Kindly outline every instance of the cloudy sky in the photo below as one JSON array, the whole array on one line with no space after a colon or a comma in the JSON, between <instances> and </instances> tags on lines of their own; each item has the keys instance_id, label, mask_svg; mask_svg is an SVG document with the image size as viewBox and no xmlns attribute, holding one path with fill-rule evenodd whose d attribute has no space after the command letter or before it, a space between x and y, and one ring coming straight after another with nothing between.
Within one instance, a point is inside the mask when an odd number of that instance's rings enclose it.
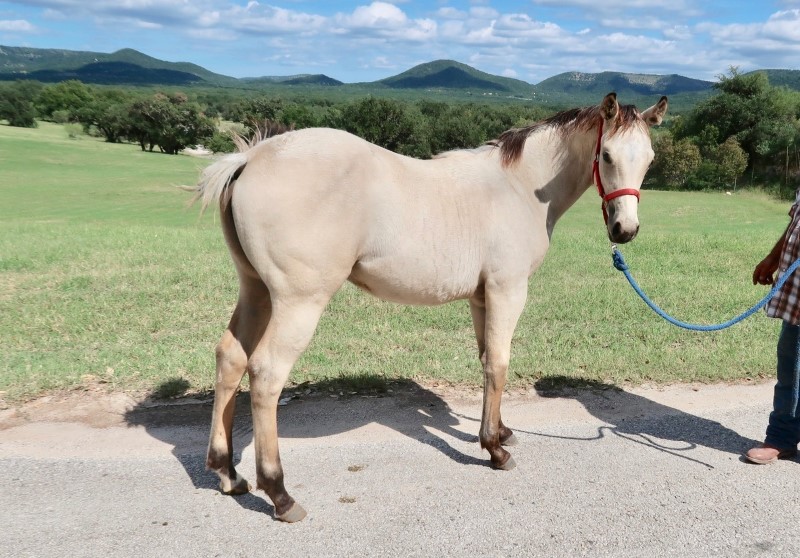
<instances>
[{"instance_id":1,"label":"cloudy sky","mask_svg":"<svg viewBox=\"0 0 800 558\"><path fill-rule=\"evenodd\" d=\"M512 77L535 83L565 71L599 72L606 71L683 75L712 81L734 64L744 71L767 68L800 69L800 0L397 0L371 1L259 0L54 0L0 1L0 45L110 52L130 47L162 60L193 62L215 72L236 77L322 73L345 82L371 81L395 75L417 64L444 58L453 59L490 73Z\"/></svg>"}]
</instances>

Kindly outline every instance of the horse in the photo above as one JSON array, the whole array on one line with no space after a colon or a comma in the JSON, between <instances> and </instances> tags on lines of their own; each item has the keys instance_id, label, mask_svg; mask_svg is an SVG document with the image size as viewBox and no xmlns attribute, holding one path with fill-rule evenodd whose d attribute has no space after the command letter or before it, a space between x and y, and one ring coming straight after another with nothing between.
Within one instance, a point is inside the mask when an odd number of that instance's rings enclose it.
<instances>
[{"instance_id":1,"label":"horse","mask_svg":"<svg viewBox=\"0 0 800 558\"><path fill-rule=\"evenodd\" d=\"M468 299L484 379L482 416L479 432L480 446L489 452L491 467L507 471L516 465L506 447L517 443L513 432L502 422L500 406L509 364L512 335L527 299L529 277L543 263L557 219L595 182L601 196L608 237L614 243L630 242L637 234L639 189L654 156L648 127L661 123L668 106L667 97L641 113L633 105L619 105L615 92L607 94L599 105L565 111L525 127L511 129L478 148L444 152L426 161L399 155L338 129L307 128L248 143L239 137L239 151L223 156L203 170L192 197L205 208L217 201L223 234L238 275L238 303L216 348L216 382L206 466L219 475L221 492L234 495L248 492L252 486L234 469L232 441L235 395L246 371L250 383L257 484L273 502L276 518L290 523L304 519L307 511L287 493L279 454L277 411L278 400L293 366L310 341L326 304L346 280L380 299L414 305L434 305Z\"/></svg>"}]
</instances>

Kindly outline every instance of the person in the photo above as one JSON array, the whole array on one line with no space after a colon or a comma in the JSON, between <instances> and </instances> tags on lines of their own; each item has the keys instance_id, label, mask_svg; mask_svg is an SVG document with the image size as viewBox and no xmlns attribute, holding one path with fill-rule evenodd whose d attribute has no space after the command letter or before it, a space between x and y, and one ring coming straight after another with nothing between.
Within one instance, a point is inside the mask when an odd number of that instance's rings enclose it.
<instances>
[{"instance_id":1,"label":"person","mask_svg":"<svg viewBox=\"0 0 800 558\"><path fill-rule=\"evenodd\" d=\"M744 456L748 461L758 464L767 464L798 455L797 445L800 441L800 269L787 280L765 307L768 316L783 320L777 345L777 382L774 389L773 409L770 414L764 442L758 446L749 450ZM790 210L790 222L783 234L769 253L756 267L753 273L753 284L772 285L777 271L784 272L800 257L800 188L795 194L795 201Z\"/></svg>"}]
</instances>

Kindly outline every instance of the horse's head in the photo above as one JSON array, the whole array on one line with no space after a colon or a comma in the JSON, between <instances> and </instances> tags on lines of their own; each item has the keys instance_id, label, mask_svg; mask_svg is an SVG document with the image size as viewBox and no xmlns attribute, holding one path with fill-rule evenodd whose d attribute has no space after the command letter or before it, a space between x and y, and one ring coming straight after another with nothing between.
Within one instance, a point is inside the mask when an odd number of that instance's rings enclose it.
<instances>
[{"instance_id":1,"label":"horse's head","mask_svg":"<svg viewBox=\"0 0 800 558\"><path fill-rule=\"evenodd\" d=\"M601 102L600 111L603 121L598 131L593 176L603 201L603 208L609 239L616 243L624 243L633 239L639 230L638 211L639 190L654 156L648 127L660 124L668 107L667 97L662 97L657 104L640 114L633 106L619 106L615 93L610 93Z\"/></svg>"}]
</instances>

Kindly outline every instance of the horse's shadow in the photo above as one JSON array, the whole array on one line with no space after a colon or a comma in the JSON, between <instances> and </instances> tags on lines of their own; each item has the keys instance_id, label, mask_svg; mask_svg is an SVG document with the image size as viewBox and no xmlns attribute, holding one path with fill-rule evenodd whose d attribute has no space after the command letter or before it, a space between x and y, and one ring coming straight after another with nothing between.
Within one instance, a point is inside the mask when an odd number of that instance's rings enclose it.
<instances>
[{"instance_id":1,"label":"horse's shadow","mask_svg":"<svg viewBox=\"0 0 800 558\"><path fill-rule=\"evenodd\" d=\"M708 468L714 467L691 454L699 445L739 456L758 441L743 436L716 421L693 415L610 385L595 381L562 377L551 377L537 381L534 387L540 396L570 398L576 400L592 415L609 426L598 427L596 435L584 439L588 441L601 439L607 434L616 435L633 444L637 444L700 464ZM551 436L543 433L527 432L539 436Z\"/></svg>"},{"instance_id":2,"label":"horse's shadow","mask_svg":"<svg viewBox=\"0 0 800 558\"><path fill-rule=\"evenodd\" d=\"M486 466L488 461L463 452L452 445L447 437L477 446L477 436L459 430L458 425L462 422L443 398L413 381L404 379L388 381L375 377L363 382L371 386L368 390L353 392L353 387L338 380L318 382L285 390L281 398L286 404L279 407L277 416L280 439L325 437L356 430L369 424L376 423L434 448L456 462L466 465ZM145 428L149 435L171 446L172 453L197 489L217 489L218 479L214 473L205 470L205 454L212 411L212 397L206 396L201 398L160 401L150 398L127 412L124 417L128 425ZM235 466L242 460L242 451L252 443L252 421L249 392L243 391L237 395L233 435ZM271 504L249 493L235 498L243 508L270 513ZM164 383L168 390L175 388L175 379ZM153 394L166 391L160 385Z\"/></svg>"},{"instance_id":3,"label":"horse's shadow","mask_svg":"<svg viewBox=\"0 0 800 558\"><path fill-rule=\"evenodd\" d=\"M463 431L463 424L470 423L469 430L476 430L481 416L466 416L456 413L441 396L410 380L385 381L377 376L366 383L373 385L368 392L352 392L352 388L337 380L320 382L287 390L283 397L287 404L278 408L279 434L282 439L326 437L353 431L370 424L376 423L434 448L458 463L485 467L490 463L479 454L477 436ZM606 384L592 381L556 377L538 381L534 386L541 397L572 398L582 404L589 413L608 425L599 427L596 435L578 439L588 443L612 434L638 444L712 468L695 456L691 450L704 446L737 455L755 443L715 421L693 415ZM125 418L129 426L144 427L151 436L171 446L172 453L185 470L195 487L201 489L217 489L216 474L205 470L205 453L211 416L211 397L199 400L179 400L168 404L144 402L127 412ZM235 465L241 461L242 451L252 443L252 425L249 392L238 393L234 431ZM236 498L242 508L271 513L271 504L251 493ZM448 438L475 445L473 455L466 454L449 442ZM520 429L509 423L510 428L520 434L547 437L564 437Z\"/></svg>"}]
</instances>

